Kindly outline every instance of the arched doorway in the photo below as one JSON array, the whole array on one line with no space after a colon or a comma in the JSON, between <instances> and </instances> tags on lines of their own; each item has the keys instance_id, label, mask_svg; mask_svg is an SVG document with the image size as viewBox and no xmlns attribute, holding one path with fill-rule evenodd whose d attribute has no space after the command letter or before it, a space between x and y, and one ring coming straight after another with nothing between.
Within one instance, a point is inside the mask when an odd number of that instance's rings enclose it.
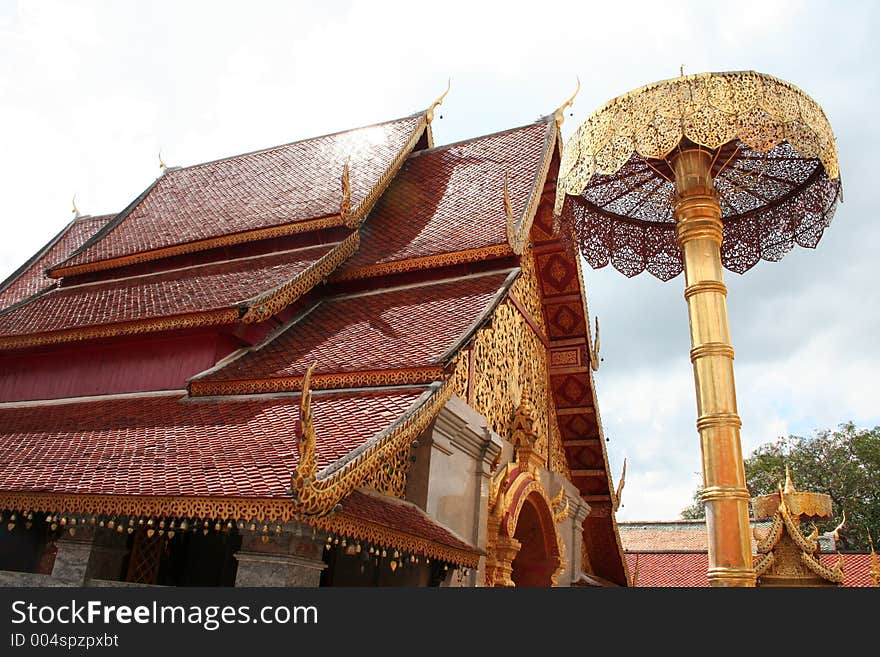
<instances>
[{"instance_id":1,"label":"arched doorway","mask_svg":"<svg viewBox=\"0 0 880 657\"><path fill-rule=\"evenodd\" d=\"M512 564L511 578L516 587L548 587L553 585L553 577L559 568L561 560L556 544L554 527L547 524L553 520L547 517L549 509L543 499L537 492L532 492L523 503L516 525L514 536L521 546Z\"/></svg>"}]
</instances>

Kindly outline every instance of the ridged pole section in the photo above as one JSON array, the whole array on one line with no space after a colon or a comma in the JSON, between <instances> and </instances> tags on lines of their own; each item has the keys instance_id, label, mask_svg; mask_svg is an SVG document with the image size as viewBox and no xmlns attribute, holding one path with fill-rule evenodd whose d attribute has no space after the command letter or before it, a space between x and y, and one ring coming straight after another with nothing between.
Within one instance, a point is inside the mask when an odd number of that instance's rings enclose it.
<instances>
[{"instance_id":1,"label":"ridged pole section","mask_svg":"<svg viewBox=\"0 0 880 657\"><path fill-rule=\"evenodd\" d=\"M723 280L720 250L722 239L721 209L711 178L712 153L692 147L677 154L672 159L676 186L675 215L678 241L683 255L686 287L684 294L688 307L698 415L697 426L700 435L704 486L701 499L705 502L708 539L708 578L711 586L755 586L755 579L750 544L749 503L740 438L741 421L737 412L733 365L734 352L730 342L726 303L727 290Z\"/></svg>"}]
</instances>

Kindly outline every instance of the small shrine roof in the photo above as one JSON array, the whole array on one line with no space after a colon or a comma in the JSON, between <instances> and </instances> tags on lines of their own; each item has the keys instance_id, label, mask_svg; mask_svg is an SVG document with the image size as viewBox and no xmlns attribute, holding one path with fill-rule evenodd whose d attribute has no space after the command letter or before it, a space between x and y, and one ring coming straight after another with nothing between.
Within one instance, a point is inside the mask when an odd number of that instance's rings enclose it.
<instances>
[{"instance_id":1,"label":"small shrine roof","mask_svg":"<svg viewBox=\"0 0 880 657\"><path fill-rule=\"evenodd\" d=\"M73 400L30 407L26 404L0 404L0 492L109 495L289 498L291 475L298 462L296 439L299 424L300 394L196 400L186 400L182 391L176 393ZM426 387L312 393L319 469L331 465L379 434L423 398Z\"/></svg>"},{"instance_id":2,"label":"small shrine roof","mask_svg":"<svg viewBox=\"0 0 880 657\"><path fill-rule=\"evenodd\" d=\"M249 381L301 378L312 363L317 362L312 386L322 388L321 375L432 367L442 368L459 344L478 327L480 320L486 318L515 278L516 269L499 271L387 289L372 290L326 299L265 344L254 348L239 358L193 381L191 387L193 394L204 394L200 389L211 390L210 382ZM274 385L273 389L298 389L299 381L290 381L287 386ZM429 380L440 378L443 369L439 369Z\"/></svg>"},{"instance_id":3,"label":"small shrine roof","mask_svg":"<svg viewBox=\"0 0 880 657\"><path fill-rule=\"evenodd\" d=\"M66 258L113 218L115 214L95 216L83 216L72 221L56 236L21 267L0 284L0 310L22 301L33 295L57 286L58 281L47 276L45 272L46 268Z\"/></svg>"},{"instance_id":4,"label":"small shrine roof","mask_svg":"<svg viewBox=\"0 0 880 657\"><path fill-rule=\"evenodd\" d=\"M367 523L377 526L383 535L387 532L400 534L465 553L470 553L472 562L467 565L475 566L481 551L426 514L422 509L410 502L378 493L370 489L362 488L353 491L344 499L339 519L328 521L328 528L343 527L348 524L343 521L347 518L353 520L365 535L363 523ZM419 554L432 553L431 547L420 546ZM353 533L358 533L356 528Z\"/></svg>"},{"instance_id":5,"label":"small shrine roof","mask_svg":"<svg viewBox=\"0 0 880 657\"><path fill-rule=\"evenodd\" d=\"M72 273L86 265L119 259L228 235L299 223L339 215L343 194L341 182L344 168L348 162L352 212L357 214L368 209L383 190L399 166L423 134L426 123L424 112L400 119L180 168L170 168L112 222L106 226L78 252L54 267L58 275Z\"/></svg>"},{"instance_id":6,"label":"small shrine roof","mask_svg":"<svg viewBox=\"0 0 880 657\"><path fill-rule=\"evenodd\" d=\"M1 338L58 332L69 332L90 327L151 320L173 316L222 310L236 311L260 294L278 287L302 275L339 245L325 244L290 251L220 263L207 264L120 279L57 288L42 296L0 315L0 346L6 342ZM238 312L231 312L229 322L238 319Z\"/></svg>"},{"instance_id":7,"label":"small shrine roof","mask_svg":"<svg viewBox=\"0 0 880 657\"><path fill-rule=\"evenodd\" d=\"M437 255L507 245L508 241L504 195L505 175L513 217L518 223L541 190L538 182L553 148L554 127L551 120L543 120L530 125L412 154L376 206L363 228L360 250L337 272L337 278L360 278L377 265L413 261L411 269L433 267L434 263L419 264L419 259Z\"/></svg>"}]
</instances>

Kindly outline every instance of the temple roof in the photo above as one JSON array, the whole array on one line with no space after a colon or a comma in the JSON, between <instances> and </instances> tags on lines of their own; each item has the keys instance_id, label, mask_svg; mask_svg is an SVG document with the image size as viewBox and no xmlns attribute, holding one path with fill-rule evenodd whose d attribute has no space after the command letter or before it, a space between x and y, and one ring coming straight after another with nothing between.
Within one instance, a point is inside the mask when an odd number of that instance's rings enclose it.
<instances>
[{"instance_id":1,"label":"temple roof","mask_svg":"<svg viewBox=\"0 0 880 657\"><path fill-rule=\"evenodd\" d=\"M627 552L626 557L630 574L636 578L635 587L709 587L707 572L708 566L708 556L706 552L667 552L663 553ZM866 587L871 586L869 574L871 555L850 553L842 555L844 563L844 587ZM825 567L832 568L837 562L838 554L820 554L818 559Z\"/></svg>"},{"instance_id":2,"label":"temple roof","mask_svg":"<svg viewBox=\"0 0 880 657\"><path fill-rule=\"evenodd\" d=\"M142 322L181 315L226 311L224 315L205 319L204 323L229 323L237 320L260 295L296 280L314 267L339 244L325 244L287 252L220 263L201 265L120 279L58 288L0 316L0 346L18 346L15 336L31 336L35 334L60 334L40 341L59 341L79 329L117 324Z\"/></svg>"},{"instance_id":3,"label":"temple roof","mask_svg":"<svg viewBox=\"0 0 880 657\"><path fill-rule=\"evenodd\" d=\"M21 267L0 284L0 311L29 297L57 285L58 281L48 277L45 272L47 267L67 257L72 253L116 215L110 214L98 216L86 216L75 219Z\"/></svg>"},{"instance_id":4,"label":"temple roof","mask_svg":"<svg viewBox=\"0 0 880 657\"><path fill-rule=\"evenodd\" d=\"M393 370L435 369L424 373L426 380L437 380L443 377L443 368L456 350L475 329L481 318L486 318L512 283L516 270L507 270L387 289L377 289L325 299L265 344L252 349L241 357L218 369L195 379L190 387L193 394L211 394L215 391L231 392L223 386L209 385L218 382L275 380L270 389L298 389L307 368L317 362L312 387L342 387L347 379L341 378L338 386L321 380L323 374L382 372L390 378ZM244 385L240 391L257 392L266 387Z\"/></svg>"},{"instance_id":5,"label":"temple roof","mask_svg":"<svg viewBox=\"0 0 880 657\"><path fill-rule=\"evenodd\" d=\"M180 393L74 400L28 408L26 404L0 404L0 491L45 492L64 494L278 498L289 500L290 476L299 461L295 441L299 424L300 395L225 398L221 400L188 400ZM413 387L381 390L313 393L316 431L322 436L317 446L318 468L329 467L386 429L422 397L426 388Z\"/></svg>"},{"instance_id":6,"label":"temple roof","mask_svg":"<svg viewBox=\"0 0 880 657\"><path fill-rule=\"evenodd\" d=\"M435 266L436 262L420 263L418 259L450 253L508 246L509 242L504 197L505 175L513 218L519 226L529 207L541 192L538 183L552 153L554 126L548 119L530 125L458 143L421 151L411 155L376 207L363 229L360 250L338 271L337 278L356 278L382 272L376 266L403 262L409 265L393 267L393 272ZM485 254L476 254L471 260L485 259Z\"/></svg>"},{"instance_id":7,"label":"temple roof","mask_svg":"<svg viewBox=\"0 0 880 657\"><path fill-rule=\"evenodd\" d=\"M370 208L424 132L427 120L422 112L402 119L310 139L182 168L170 168L112 222L86 243L82 249L54 267L53 275L59 276L125 264L138 254L141 260L164 256L171 247L203 243L202 247L212 247L212 240L234 234L243 235L287 225L289 234L316 227L308 220L338 218L326 225L338 225L343 193L341 180L347 162L349 173L352 215L361 216Z\"/></svg>"}]
</instances>

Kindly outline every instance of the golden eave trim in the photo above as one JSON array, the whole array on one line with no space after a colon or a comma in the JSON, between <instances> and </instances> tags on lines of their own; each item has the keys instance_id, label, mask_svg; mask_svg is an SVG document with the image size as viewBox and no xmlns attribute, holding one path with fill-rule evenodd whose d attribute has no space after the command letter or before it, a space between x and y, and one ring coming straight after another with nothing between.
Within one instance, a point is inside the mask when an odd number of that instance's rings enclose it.
<instances>
[{"instance_id":1,"label":"golden eave trim","mask_svg":"<svg viewBox=\"0 0 880 657\"><path fill-rule=\"evenodd\" d=\"M390 528L375 522L354 516L348 516L344 510L340 513L306 521L323 531L357 540L371 543L386 548L390 548L416 554L470 568L477 568L481 554L475 548L473 552L447 545L403 531Z\"/></svg>"},{"instance_id":2,"label":"golden eave trim","mask_svg":"<svg viewBox=\"0 0 880 657\"><path fill-rule=\"evenodd\" d=\"M93 339L124 336L179 329L230 324L239 322L250 323L264 321L301 297L334 271L358 249L360 235L355 231L298 275L281 285L244 303L229 308L94 326L31 334L0 337L0 349L15 349Z\"/></svg>"},{"instance_id":3,"label":"golden eave trim","mask_svg":"<svg viewBox=\"0 0 880 657\"><path fill-rule=\"evenodd\" d=\"M83 494L2 491L0 495L0 509L67 515L115 517L201 519L219 520L287 522L299 519L293 500L281 498L250 498L194 496L168 496Z\"/></svg>"},{"instance_id":4,"label":"golden eave trim","mask_svg":"<svg viewBox=\"0 0 880 657\"><path fill-rule=\"evenodd\" d=\"M445 378L445 369L440 366L423 367L312 374L310 386L312 390L326 390L348 388L361 388L432 383ZM189 392L192 397L252 394L284 392L297 392L302 390L304 376L287 376L274 378L209 381L194 380L190 383Z\"/></svg>"},{"instance_id":5,"label":"golden eave trim","mask_svg":"<svg viewBox=\"0 0 880 657\"><path fill-rule=\"evenodd\" d=\"M252 323L264 321L304 295L323 280L327 279L336 269L357 251L360 243L360 236L358 230L354 232L338 244L296 277L277 287L254 298L247 302L247 310L240 320L245 323Z\"/></svg>"},{"instance_id":6,"label":"golden eave trim","mask_svg":"<svg viewBox=\"0 0 880 657\"><path fill-rule=\"evenodd\" d=\"M417 400L396 422L362 446L320 472L316 478L294 491L299 510L307 515L322 515L327 513L342 499L357 487L367 484L369 479L387 460L392 458L406 443L410 443L427 428L454 393L453 385L448 380L442 384L436 383Z\"/></svg>"},{"instance_id":7,"label":"golden eave trim","mask_svg":"<svg viewBox=\"0 0 880 657\"><path fill-rule=\"evenodd\" d=\"M8 350L94 339L135 335L153 332L237 323L240 314L237 308L224 309L177 315L105 325L85 327L33 334L0 337L0 350Z\"/></svg>"},{"instance_id":8,"label":"golden eave trim","mask_svg":"<svg viewBox=\"0 0 880 657\"><path fill-rule=\"evenodd\" d=\"M366 266L342 272L332 280L336 281L348 281L380 276L448 266L511 256L515 255L509 244L505 243L483 247L401 260L397 261Z\"/></svg>"},{"instance_id":9,"label":"golden eave trim","mask_svg":"<svg viewBox=\"0 0 880 657\"><path fill-rule=\"evenodd\" d=\"M296 234L316 230L344 226L345 222L343 217L338 214L321 218L290 223L210 238L98 261L65 267L61 265L49 270L46 274L51 278L59 278L123 267L136 264L201 251Z\"/></svg>"},{"instance_id":10,"label":"golden eave trim","mask_svg":"<svg viewBox=\"0 0 880 657\"><path fill-rule=\"evenodd\" d=\"M426 113L422 113L421 119L407 142L392 162L389 167L376 183L364 199L352 213L350 220L354 226L359 223L367 216L405 162L425 131L429 124Z\"/></svg>"}]
</instances>

